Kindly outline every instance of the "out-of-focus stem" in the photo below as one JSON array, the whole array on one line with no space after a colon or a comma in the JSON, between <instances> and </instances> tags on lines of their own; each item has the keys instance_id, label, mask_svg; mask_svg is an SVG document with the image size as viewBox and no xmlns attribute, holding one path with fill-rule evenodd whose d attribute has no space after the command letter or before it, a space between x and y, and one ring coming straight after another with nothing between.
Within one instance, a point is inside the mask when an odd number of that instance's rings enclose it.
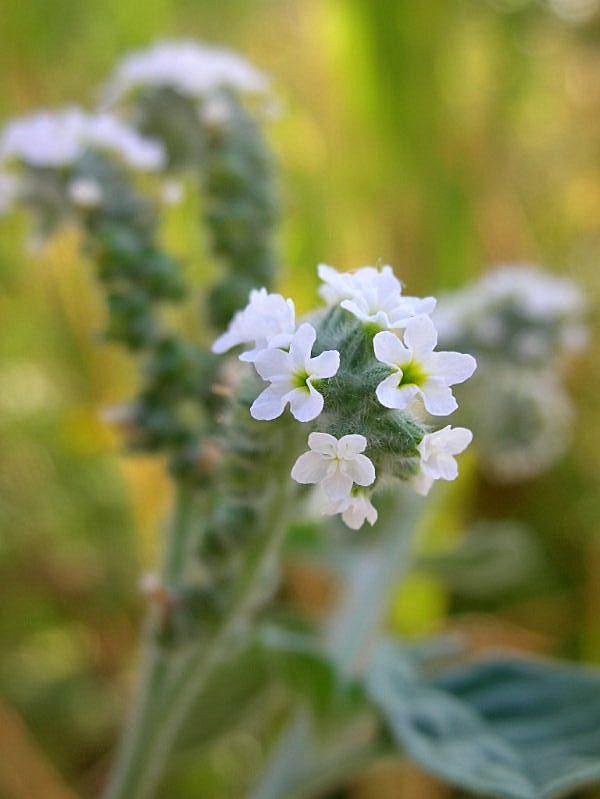
<instances>
[{"instance_id":1,"label":"out-of-focus stem","mask_svg":"<svg viewBox=\"0 0 600 799\"><path fill-rule=\"evenodd\" d=\"M115 764L105 792L107 799L133 796L131 789L137 778L136 773L149 741L169 666L170 652L157 642L155 626L149 619L145 634L146 642L143 655L137 694L130 718L124 732ZM194 513L194 495L189 489L179 488L173 520L169 530L163 559L162 578L165 586L172 586L181 574L185 560L184 556Z\"/></svg>"},{"instance_id":2,"label":"out-of-focus stem","mask_svg":"<svg viewBox=\"0 0 600 799\"><path fill-rule=\"evenodd\" d=\"M237 598L212 637L196 646L187 655L174 657L167 663L168 652L158 657L150 653L149 666L132 723L132 729L125 739L119 760L106 794L106 799L146 799L154 794L178 734L193 704L201 694L214 671L228 656L244 635L255 612L273 588L272 575L277 566L278 555L286 527L287 507L293 484L288 478L286 472L283 479L274 484L272 495L263 514L270 526L255 552L245 576L238 587Z\"/></svg>"}]
</instances>

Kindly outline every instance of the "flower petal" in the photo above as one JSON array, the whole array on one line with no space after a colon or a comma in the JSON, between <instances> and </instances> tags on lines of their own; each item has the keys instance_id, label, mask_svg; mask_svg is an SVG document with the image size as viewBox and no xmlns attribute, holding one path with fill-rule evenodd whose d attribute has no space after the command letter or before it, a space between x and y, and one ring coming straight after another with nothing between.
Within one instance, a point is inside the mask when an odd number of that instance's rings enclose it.
<instances>
[{"instance_id":1,"label":"flower petal","mask_svg":"<svg viewBox=\"0 0 600 799\"><path fill-rule=\"evenodd\" d=\"M330 434L319 432L311 432L308 438L308 444L311 450L326 455L331 458L335 457L337 453L337 446L338 442L336 438Z\"/></svg>"},{"instance_id":2,"label":"flower petal","mask_svg":"<svg viewBox=\"0 0 600 799\"><path fill-rule=\"evenodd\" d=\"M450 454L455 455L462 453L470 444L473 438L473 434L471 430L461 427L456 427L451 430L448 436L448 442L446 446L447 450Z\"/></svg>"},{"instance_id":3,"label":"flower petal","mask_svg":"<svg viewBox=\"0 0 600 799\"><path fill-rule=\"evenodd\" d=\"M358 485L365 486L371 485L375 480L375 469L371 460L367 456L360 454L356 454L352 460L344 461L341 465L341 469L352 478L353 482L357 483Z\"/></svg>"},{"instance_id":4,"label":"flower petal","mask_svg":"<svg viewBox=\"0 0 600 799\"><path fill-rule=\"evenodd\" d=\"M367 439L362 434L348 434L341 437L337 443L337 455L342 459L350 458L359 453L363 453L367 446Z\"/></svg>"},{"instance_id":5,"label":"flower petal","mask_svg":"<svg viewBox=\"0 0 600 799\"><path fill-rule=\"evenodd\" d=\"M331 501L337 502L346 498L350 495L353 483L352 478L348 475L342 472L340 469L336 468L332 474L324 478L321 483L323 489Z\"/></svg>"},{"instance_id":6,"label":"flower petal","mask_svg":"<svg viewBox=\"0 0 600 799\"><path fill-rule=\"evenodd\" d=\"M477 363L474 357L470 355L456 352L434 352L427 359L427 366L432 374L443 379L447 385L452 385L461 383L471 377L477 367Z\"/></svg>"},{"instance_id":7,"label":"flower petal","mask_svg":"<svg viewBox=\"0 0 600 799\"><path fill-rule=\"evenodd\" d=\"M409 362L412 357L410 350L406 348L402 342L394 333L387 331L383 331L376 334L373 340L373 345L376 358L381 362L391 366L401 366Z\"/></svg>"},{"instance_id":8,"label":"flower petal","mask_svg":"<svg viewBox=\"0 0 600 799\"><path fill-rule=\"evenodd\" d=\"M441 453L436 460L437 471L440 479L443 479L449 481L455 480L458 476L458 465L454 457L447 453Z\"/></svg>"},{"instance_id":9,"label":"flower petal","mask_svg":"<svg viewBox=\"0 0 600 799\"><path fill-rule=\"evenodd\" d=\"M294 465L291 472L291 477L297 482L303 484L310 484L319 482L326 476L329 463L317 452L311 450L299 456Z\"/></svg>"},{"instance_id":10,"label":"flower petal","mask_svg":"<svg viewBox=\"0 0 600 799\"><path fill-rule=\"evenodd\" d=\"M435 348L437 344L437 331L433 322L428 316L422 315L410 320L406 327L404 335L404 341L407 347L411 349L416 360L421 360L425 356L429 355Z\"/></svg>"},{"instance_id":11,"label":"flower petal","mask_svg":"<svg viewBox=\"0 0 600 799\"><path fill-rule=\"evenodd\" d=\"M290 409L293 416L300 422L308 422L318 417L322 410L324 403L323 396L307 381L307 388L301 388L295 389L287 395L290 402Z\"/></svg>"},{"instance_id":12,"label":"flower petal","mask_svg":"<svg viewBox=\"0 0 600 799\"><path fill-rule=\"evenodd\" d=\"M340 302L341 307L351 313L360 320L364 322L369 321L369 315L367 311L359 304L353 299L347 299Z\"/></svg>"},{"instance_id":13,"label":"flower petal","mask_svg":"<svg viewBox=\"0 0 600 799\"><path fill-rule=\"evenodd\" d=\"M294 369L304 369L311 354L312 348L316 339L316 329L310 324L304 322L298 329L291 340L289 352Z\"/></svg>"},{"instance_id":14,"label":"flower petal","mask_svg":"<svg viewBox=\"0 0 600 799\"><path fill-rule=\"evenodd\" d=\"M239 338L234 332L227 330L213 342L211 349L214 354L222 354L226 352L230 349L240 344L241 342Z\"/></svg>"},{"instance_id":15,"label":"flower petal","mask_svg":"<svg viewBox=\"0 0 600 799\"><path fill-rule=\"evenodd\" d=\"M340 353L336 350L328 350L309 360L307 370L312 378L329 378L334 376L338 371L340 363Z\"/></svg>"},{"instance_id":16,"label":"flower petal","mask_svg":"<svg viewBox=\"0 0 600 799\"><path fill-rule=\"evenodd\" d=\"M448 415L457 409L458 405L450 389L443 380L436 378L429 378L421 389L424 403L426 409L431 415L440 416Z\"/></svg>"},{"instance_id":17,"label":"flower petal","mask_svg":"<svg viewBox=\"0 0 600 799\"><path fill-rule=\"evenodd\" d=\"M276 384L268 387L259 395L253 403L250 409L250 413L253 418L257 420L272 420L280 416L284 411L287 400L287 388Z\"/></svg>"},{"instance_id":18,"label":"flower petal","mask_svg":"<svg viewBox=\"0 0 600 799\"><path fill-rule=\"evenodd\" d=\"M413 384L399 387L399 383L401 379L401 373L394 373L380 383L376 389L376 395L379 401L384 407L401 410L406 409L420 392L419 388Z\"/></svg>"},{"instance_id":19,"label":"flower petal","mask_svg":"<svg viewBox=\"0 0 600 799\"><path fill-rule=\"evenodd\" d=\"M416 492L422 496L426 496L429 492L434 482L433 478L427 475L421 470L418 474L413 477L411 481L411 485Z\"/></svg>"},{"instance_id":20,"label":"flower petal","mask_svg":"<svg viewBox=\"0 0 600 799\"><path fill-rule=\"evenodd\" d=\"M279 349L265 349L256 355L254 363L257 373L265 380L272 380L283 377L290 377L292 370L289 354Z\"/></svg>"}]
</instances>

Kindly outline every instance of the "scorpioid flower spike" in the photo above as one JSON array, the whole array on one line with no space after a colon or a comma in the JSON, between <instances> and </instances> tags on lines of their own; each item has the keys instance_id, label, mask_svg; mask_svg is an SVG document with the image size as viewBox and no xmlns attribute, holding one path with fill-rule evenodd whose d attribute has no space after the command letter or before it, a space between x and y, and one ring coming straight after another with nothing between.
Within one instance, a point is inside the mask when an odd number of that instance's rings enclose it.
<instances>
[{"instance_id":1,"label":"scorpioid flower spike","mask_svg":"<svg viewBox=\"0 0 600 799\"><path fill-rule=\"evenodd\" d=\"M312 348L316 339L316 331L312 325L304 322L290 340L289 352L275 348L264 349L255 357L254 364L259 375L265 380L271 383L257 398L251 406L250 413L256 420L272 420L280 416L289 401L291 413L298 421L305 422L313 420L321 413L324 403L323 397L313 385L316 380L333 377L338 372L340 361L339 351L333 350L326 351L315 357L311 357Z\"/></svg>"},{"instance_id":2,"label":"scorpioid flower spike","mask_svg":"<svg viewBox=\"0 0 600 799\"><path fill-rule=\"evenodd\" d=\"M413 481L413 486L416 491L423 496L427 495L434 481L440 479L451 481L456 479L458 475L458 467L454 456L464 451L472 441L473 435L469 429L460 427L453 428L449 425L442 429L424 436L418 446L419 453L421 457L420 470Z\"/></svg>"},{"instance_id":3,"label":"scorpioid flower spike","mask_svg":"<svg viewBox=\"0 0 600 799\"><path fill-rule=\"evenodd\" d=\"M370 459L363 454L368 442L364 436L357 434L346 435L338 440L330 434L314 432L309 435L308 442L310 449L298 458L291 472L292 478L302 484L320 484L330 503L342 503L343 507L328 510L327 513L336 513L349 508L353 483L363 486L371 485L375 479L375 469Z\"/></svg>"},{"instance_id":4,"label":"scorpioid flower spike","mask_svg":"<svg viewBox=\"0 0 600 799\"><path fill-rule=\"evenodd\" d=\"M353 273L339 273L331 267L321 264L318 268L318 272L325 285L319 291L328 304L340 303L342 308L350 312L365 324L370 324L382 329L397 329L405 327L409 319L419 315L432 313L437 301L432 297L422 299L402 295L402 285L394 275L390 266L384 266L379 270L373 267L364 267Z\"/></svg>"},{"instance_id":5,"label":"scorpioid flower spike","mask_svg":"<svg viewBox=\"0 0 600 799\"><path fill-rule=\"evenodd\" d=\"M255 347L239 355L241 361L254 362L260 352L268 348L289 347L295 328L295 311L293 301L278 294L270 294L264 289L250 291L249 303L246 308L236 313L226 332L213 343L212 351L217 354L222 354L239 345L253 343Z\"/></svg>"},{"instance_id":6,"label":"scorpioid flower spike","mask_svg":"<svg viewBox=\"0 0 600 799\"><path fill-rule=\"evenodd\" d=\"M404 343L393 333L384 331L377 334L373 341L376 359L392 368L392 373L377 386L376 393L379 400L384 407L401 410L405 410L417 396L421 395L426 409L430 414L442 416L451 414L458 406L450 387L468 379L476 369L476 361L471 355L453 352L434 352L437 342L437 330L429 317L421 316L409 321L404 336Z\"/></svg>"}]
</instances>

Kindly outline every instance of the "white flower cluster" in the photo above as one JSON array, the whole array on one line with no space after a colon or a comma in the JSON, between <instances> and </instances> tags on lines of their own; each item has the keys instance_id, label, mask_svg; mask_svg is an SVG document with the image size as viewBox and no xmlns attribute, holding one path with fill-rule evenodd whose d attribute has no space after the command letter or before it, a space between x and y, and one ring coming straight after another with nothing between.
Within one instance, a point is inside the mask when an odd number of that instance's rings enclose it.
<instances>
[{"instance_id":1,"label":"white flower cluster","mask_svg":"<svg viewBox=\"0 0 600 799\"><path fill-rule=\"evenodd\" d=\"M162 41L147 49L132 54L123 60L106 87L104 97L107 107L116 104L131 92L144 87L168 87L187 97L198 100L203 99L220 89L227 88L246 93L265 93L269 87L267 78L243 58L225 49L201 45L193 41Z\"/></svg>"},{"instance_id":2,"label":"white flower cluster","mask_svg":"<svg viewBox=\"0 0 600 799\"><path fill-rule=\"evenodd\" d=\"M329 305L339 305L373 334L373 351L375 359L389 368L389 375L380 382L375 392L380 404L386 408L405 411L420 397L430 415L446 416L458 408L450 386L467 380L476 368L475 358L466 354L436 351L437 332L428 314L435 308L435 299L403 296L401 285L389 267L365 267L352 273L340 273L322 264L318 272L324 283L320 292ZM318 334L312 324L303 323L296 329L293 302L263 289L251 293L248 306L236 314L227 331L214 342L213 351L220 354L240 345L251 346L239 356L241 360L253 363L258 374L268 385L251 405L250 413L256 420L271 420L280 416L289 404L292 415L300 422L311 422L321 414L325 403L318 384L336 375L340 367L340 352L328 349L313 358L312 351ZM323 512L327 514L341 513L345 522L356 530L366 520L373 525L378 515L364 489L376 481L374 464L364 453L368 446L367 438L359 433L342 436L339 440L328 433L314 432L308 438L309 451L298 457L291 476L299 483L318 485L324 498ZM453 480L457 475L455 456L467 447L472 437L470 430L449 427L425 435L419 445L421 467L414 484L419 493L426 494L435 479Z\"/></svg>"},{"instance_id":3,"label":"white flower cluster","mask_svg":"<svg viewBox=\"0 0 600 799\"><path fill-rule=\"evenodd\" d=\"M525 360L555 355L561 350L568 353L576 352L584 348L587 338L586 328L580 321L587 305L579 287L569 279L556 277L532 266L522 265L509 265L496 268L469 287L443 298L438 305L433 318L443 341L456 341L468 339L471 346L504 349L509 339L514 342L515 356Z\"/></svg>"},{"instance_id":4,"label":"white flower cluster","mask_svg":"<svg viewBox=\"0 0 600 799\"><path fill-rule=\"evenodd\" d=\"M44 111L8 122L0 136L0 163L20 162L36 168L57 168L72 165L88 150L108 151L115 154L126 164L136 169L151 171L160 169L164 164L164 151L160 143L142 136L111 114L90 114L74 107L55 112Z\"/></svg>"},{"instance_id":5,"label":"white flower cluster","mask_svg":"<svg viewBox=\"0 0 600 799\"><path fill-rule=\"evenodd\" d=\"M317 336L315 328L307 322L295 328L295 311L293 301L276 294L268 294L265 288L251 292L248 307L236 313L227 331L213 343L213 352L220 354L240 344L251 344L252 348L240 355L240 360L253 363L259 375L270 384L257 398L250 409L251 415L258 420L273 420L281 415L288 403L293 416L299 421L306 422L314 420L322 411L324 402L322 396L314 386L314 382L334 376L339 368L339 352L327 351L314 358L310 356Z\"/></svg>"}]
</instances>

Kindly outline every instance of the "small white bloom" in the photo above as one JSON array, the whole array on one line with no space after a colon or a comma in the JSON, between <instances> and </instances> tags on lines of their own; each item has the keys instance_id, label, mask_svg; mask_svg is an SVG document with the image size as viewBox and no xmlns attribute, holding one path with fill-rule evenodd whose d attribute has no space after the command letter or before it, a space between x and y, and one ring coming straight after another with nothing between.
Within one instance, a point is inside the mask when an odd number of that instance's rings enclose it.
<instances>
[{"instance_id":1,"label":"small white bloom","mask_svg":"<svg viewBox=\"0 0 600 799\"><path fill-rule=\"evenodd\" d=\"M440 479L450 481L455 480L458 475L458 467L454 456L464 451L472 441L473 435L469 429L460 427L453 428L449 425L442 429L424 436L418 447L421 458L420 471L413 480L413 486L420 495L427 495L434 481Z\"/></svg>"},{"instance_id":2,"label":"small white bloom","mask_svg":"<svg viewBox=\"0 0 600 799\"><path fill-rule=\"evenodd\" d=\"M471 355L453 352L434 352L437 342L437 334L434 324L428 316L420 316L408 322L404 336L404 343L394 334L388 331L378 332L373 341L376 358L393 369L392 373L377 386L376 394L383 407L405 410L417 396L421 396L426 409L430 414L443 416L452 413L458 406L449 386L466 381L475 372L476 362Z\"/></svg>"},{"instance_id":3,"label":"small white bloom","mask_svg":"<svg viewBox=\"0 0 600 799\"><path fill-rule=\"evenodd\" d=\"M161 168L164 162L164 152L159 142L143 137L111 114L88 114L77 108L67 108L56 112L42 112L10 121L5 127L0 138L0 160L7 161L15 160L40 168L50 167L55 168L73 164L88 149L113 152L127 164L135 168L152 171Z\"/></svg>"},{"instance_id":4,"label":"small white bloom","mask_svg":"<svg viewBox=\"0 0 600 799\"><path fill-rule=\"evenodd\" d=\"M356 492L345 499L335 503L331 502L324 506L323 513L326 515L334 515L341 512L342 519L347 526L354 530L360 529L366 520L372 527L378 519L378 513L367 495L363 492Z\"/></svg>"},{"instance_id":5,"label":"small white bloom","mask_svg":"<svg viewBox=\"0 0 600 799\"><path fill-rule=\"evenodd\" d=\"M318 274L324 283L319 292L328 304L340 303L342 308L346 309L364 323L373 325L382 329L399 329L405 327L410 318L423 314L429 314L434 310L436 302L433 297L422 298L403 296L401 284L395 276L390 266L383 266L380 270L373 267L363 267L354 272L339 273L331 267L321 264L318 268Z\"/></svg>"},{"instance_id":6,"label":"small white bloom","mask_svg":"<svg viewBox=\"0 0 600 799\"><path fill-rule=\"evenodd\" d=\"M292 299L285 299L281 294L269 294L265 288L250 291L249 302L245 309L236 312L226 332L213 343L212 350L215 354L222 354L241 344L254 344L253 348L241 354L239 359L246 362L254 362L261 351L268 348L288 348L295 330L295 309Z\"/></svg>"},{"instance_id":7,"label":"small white bloom","mask_svg":"<svg viewBox=\"0 0 600 799\"><path fill-rule=\"evenodd\" d=\"M75 205L82 208L95 208L102 202L102 189L98 182L92 179L82 178L78 178L70 182L68 189L68 193L70 198Z\"/></svg>"},{"instance_id":8,"label":"small white bloom","mask_svg":"<svg viewBox=\"0 0 600 799\"><path fill-rule=\"evenodd\" d=\"M370 459L363 454L368 442L364 436L357 434L346 435L338 440L330 434L313 432L309 435L308 442L310 450L298 458L291 472L292 478L302 484L319 484L330 503L340 503L349 499L354 483L361 486L371 485L375 479L375 469ZM345 506L330 512L336 513L347 508Z\"/></svg>"},{"instance_id":9,"label":"small white bloom","mask_svg":"<svg viewBox=\"0 0 600 799\"><path fill-rule=\"evenodd\" d=\"M291 339L288 352L275 348L264 349L255 356L254 365L259 375L265 380L271 383L256 399L250 409L251 415L258 420L272 420L280 416L288 403L293 416L299 421L304 422L313 420L321 413L324 403L323 397L313 385L314 381L334 376L339 369L340 357L336 350L326 351L315 357L311 357L312 348L316 339L316 331L312 325L304 323L298 329Z\"/></svg>"},{"instance_id":10,"label":"small white bloom","mask_svg":"<svg viewBox=\"0 0 600 799\"><path fill-rule=\"evenodd\" d=\"M268 90L268 79L247 61L233 52L220 48L201 45L193 41L161 41L147 49L136 52L125 58L117 68L105 91L105 105L112 105L121 100L132 91L146 86L168 87L191 99L201 99L223 88L228 88L236 91L261 94Z\"/></svg>"}]
</instances>

